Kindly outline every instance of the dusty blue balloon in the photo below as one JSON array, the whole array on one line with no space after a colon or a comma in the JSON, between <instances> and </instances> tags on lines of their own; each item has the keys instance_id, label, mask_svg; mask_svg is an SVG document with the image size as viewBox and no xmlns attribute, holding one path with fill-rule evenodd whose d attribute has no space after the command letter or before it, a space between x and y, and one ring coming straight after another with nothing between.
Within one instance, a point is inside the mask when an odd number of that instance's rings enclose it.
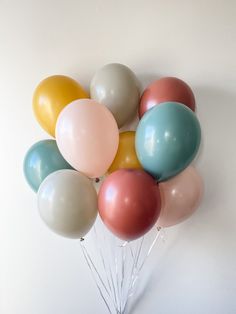
<instances>
[{"instance_id":1,"label":"dusty blue balloon","mask_svg":"<svg viewBox=\"0 0 236 314\"><path fill-rule=\"evenodd\" d=\"M40 185L45 178L50 174L58 170L67 169L73 169L64 159L59 151L55 140L43 140L36 143L30 148L25 157L24 162L24 172L26 179L28 183L35 192L37 192Z\"/></svg>"},{"instance_id":2,"label":"dusty blue balloon","mask_svg":"<svg viewBox=\"0 0 236 314\"><path fill-rule=\"evenodd\" d=\"M135 145L138 158L144 169L157 179L159 181L164 181L176 175L186 168L189 165L196 155L199 148L201 137L201 131L199 122L194 113L188 108L182 104L175 102L166 102L154 107L146 113L140 121L136 132Z\"/></svg>"}]
</instances>

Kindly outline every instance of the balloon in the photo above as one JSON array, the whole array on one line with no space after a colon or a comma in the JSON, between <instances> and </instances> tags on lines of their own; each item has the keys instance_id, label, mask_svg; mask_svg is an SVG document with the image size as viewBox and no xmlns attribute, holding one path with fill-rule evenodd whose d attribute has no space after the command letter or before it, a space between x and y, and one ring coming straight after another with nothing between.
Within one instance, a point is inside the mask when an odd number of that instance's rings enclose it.
<instances>
[{"instance_id":1,"label":"balloon","mask_svg":"<svg viewBox=\"0 0 236 314\"><path fill-rule=\"evenodd\" d=\"M44 180L39 189L38 194L38 207L40 215L43 220L50 229L60 235L70 238L75 238L75 239L83 237L90 229L94 223L97 215L97 193L91 181L82 174L74 170L60 170L51 174Z\"/></svg>"},{"instance_id":2,"label":"balloon","mask_svg":"<svg viewBox=\"0 0 236 314\"><path fill-rule=\"evenodd\" d=\"M89 177L99 177L107 171L115 156L118 148L119 140L119 133L117 125L113 116L107 108L93 100L87 99L82 100L76 100L64 108L58 119L56 127L56 138L59 149L66 160L76 169Z\"/></svg>"},{"instance_id":3,"label":"balloon","mask_svg":"<svg viewBox=\"0 0 236 314\"><path fill-rule=\"evenodd\" d=\"M90 88L90 92L91 98L105 105L111 111L115 118L119 128L131 119L135 114L137 110L139 101L139 90L137 82L135 75L129 68L124 65L116 63L106 65L96 72L91 82Z\"/></svg>"},{"instance_id":4,"label":"balloon","mask_svg":"<svg viewBox=\"0 0 236 314\"><path fill-rule=\"evenodd\" d=\"M137 157L135 149L135 132L133 131L126 131L128 132L124 132L120 133L119 138L119 145L117 153L115 159L114 159L112 164L107 172L111 173L119 169L125 168L134 169L140 169L142 168L140 163Z\"/></svg>"},{"instance_id":5,"label":"balloon","mask_svg":"<svg viewBox=\"0 0 236 314\"><path fill-rule=\"evenodd\" d=\"M87 94L81 86L73 79L69 77L61 75L55 75L47 78L40 82L35 91L33 97L33 107L35 115L39 123L50 135L55 136L55 127L58 115L65 106L74 100L82 98L88 98Z\"/></svg>"},{"instance_id":6,"label":"balloon","mask_svg":"<svg viewBox=\"0 0 236 314\"><path fill-rule=\"evenodd\" d=\"M142 170L128 169L122 169L114 172L106 178L101 187L98 196L98 203L99 213L106 226L118 237L127 241L133 240L145 234L157 221L161 207L159 188L153 178Z\"/></svg>"},{"instance_id":7,"label":"balloon","mask_svg":"<svg viewBox=\"0 0 236 314\"><path fill-rule=\"evenodd\" d=\"M202 198L203 190L203 183L201 178L197 171L191 165L178 175L171 179L165 182L159 184L161 195L162 207L160 215L158 220L157 225L161 227L167 227L172 226L179 223L183 221L193 214L199 205Z\"/></svg>"},{"instance_id":8,"label":"balloon","mask_svg":"<svg viewBox=\"0 0 236 314\"><path fill-rule=\"evenodd\" d=\"M183 81L177 78L173 77L166 77L155 81L146 88L142 95L139 108L139 113L140 119L145 112L154 106L161 103L170 101L182 103L188 107L195 112L195 98L193 93L190 87Z\"/></svg>"},{"instance_id":9,"label":"balloon","mask_svg":"<svg viewBox=\"0 0 236 314\"><path fill-rule=\"evenodd\" d=\"M62 156L59 151L55 140L43 140L34 144L28 151L25 157L24 162L24 171L25 177L28 183L35 192L37 192L40 185L45 178L51 173L61 169L73 169L65 160Z\"/></svg>"},{"instance_id":10,"label":"balloon","mask_svg":"<svg viewBox=\"0 0 236 314\"><path fill-rule=\"evenodd\" d=\"M136 137L135 142L137 155L140 162L144 169L160 181L166 180L178 174L189 165L196 155L200 144L201 134L200 125L194 113L188 108L181 104L173 102L167 102L153 108L146 113L141 120L136 131Z\"/></svg>"}]
</instances>

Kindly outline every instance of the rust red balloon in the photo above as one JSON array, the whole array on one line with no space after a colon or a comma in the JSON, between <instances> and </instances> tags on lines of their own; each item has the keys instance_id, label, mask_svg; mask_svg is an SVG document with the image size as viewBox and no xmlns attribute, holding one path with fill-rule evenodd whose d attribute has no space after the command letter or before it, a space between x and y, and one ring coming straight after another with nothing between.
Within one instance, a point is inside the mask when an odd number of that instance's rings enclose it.
<instances>
[{"instance_id":1,"label":"rust red balloon","mask_svg":"<svg viewBox=\"0 0 236 314\"><path fill-rule=\"evenodd\" d=\"M151 176L142 170L128 169L122 169L111 173L103 183L98 194L98 201L99 213L104 223L115 235L124 240L129 241L138 238L148 232L158 219L160 213L161 205L160 194L159 187Z\"/></svg>"},{"instance_id":2,"label":"rust red balloon","mask_svg":"<svg viewBox=\"0 0 236 314\"><path fill-rule=\"evenodd\" d=\"M141 98L139 110L139 117L141 118L146 111L150 109L154 106L164 102L170 101L179 102L185 105L191 109L191 110L195 111L195 98L193 93L190 87L183 81L177 78L173 77L165 77L155 81L148 86L143 93Z\"/></svg>"}]
</instances>

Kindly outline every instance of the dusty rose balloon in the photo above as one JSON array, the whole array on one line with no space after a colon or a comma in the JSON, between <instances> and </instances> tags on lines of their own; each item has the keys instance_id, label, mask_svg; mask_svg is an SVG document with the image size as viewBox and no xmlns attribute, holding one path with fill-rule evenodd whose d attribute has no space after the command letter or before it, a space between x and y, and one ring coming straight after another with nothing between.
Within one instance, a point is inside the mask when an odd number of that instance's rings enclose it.
<instances>
[{"instance_id":1,"label":"dusty rose balloon","mask_svg":"<svg viewBox=\"0 0 236 314\"><path fill-rule=\"evenodd\" d=\"M165 77L151 83L144 91L141 98L139 109L139 117L141 118L146 111L150 109L154 106L164 102L172 101L181 103L185 105L191 109L191 110L195 111L195 98L193 93L190 87L183 81L177 78L173 77Z\"/></svg>"},{"instance_id":2,"label":"dusty rose balloon","mask_svg":"<svg viewBox=\"0 0 236 314\"><path fill-rule=\"evenodd\" d=\"M161 204L159 187L151 176L142 170L128 169L122 169L114 172L106 178L101 187L98 196L98 201L99 213L106 226L118 237L127 241L133 240L145 234L156 222L160 212Z\"/></svg>"},{"instance_id":3,"label":"dusty rose balloon","mask_svg":"<svg viewBox=\"0 0 236 314\"><path fill-rule=\"evenodd\" d=\"M93 100L87 99L81 99L72 102L63 109L60 114L56 126L56 138L58 147L61 153L68 163L76 169L89 177L100 177L105 173L111 164L117 152L119 141L119 131L115 120L110 111L104 106Z\"/></svg>"},{"instance_id":4,"label":"dusty rose balloon","mask_svg":"<svg viewBox=\"0 0 236 314\"><path fill-rule=\"evenodd\" d=\"M194 167L190 166L180 173L180 174L169 180L159 184L161 195L162 207L160 215L158 220L157 225L161 227L167 227L175 225L183 221L192 215L198 207L201 201L203 192L203 182L200 176Z\"/></svg>"}]
</instances>

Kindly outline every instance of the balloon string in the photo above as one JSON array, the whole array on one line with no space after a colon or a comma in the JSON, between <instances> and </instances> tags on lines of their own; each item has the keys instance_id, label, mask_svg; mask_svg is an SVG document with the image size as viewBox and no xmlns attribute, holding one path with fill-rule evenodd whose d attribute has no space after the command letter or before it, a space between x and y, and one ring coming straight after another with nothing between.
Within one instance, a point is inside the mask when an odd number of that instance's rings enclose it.
<instances>
[{"instance_id":1,"label":"balloon string","mask_svg":"<svg viewBox=\"0 0 236 314\"><path fill-rule=\"evenodd\" d=\"M161 228L157 228L157 233L148 250L140 266L138 267L137 265L136 270L136 271L132 278L132 282L128 292L127 300L123 311L122 313L125 313L128 305L128 301L131 296L133 295L135 286L140 274L140 273L144 266L154 247L158 239L161 238ZM140 247L139 248L141 253L143 242L144 241L141 241ZM138 263L139 258L140 260L140 255L139 253L138 258L135 263ZM132 250L131 251L132 253ZM134 255L133 256L134 258Z\"/></svg>"},{"instance_id":2,"label":"balloon string","mask_svg":"<svg viewBox=\"0 0 236 314\"><path fill-rule=\"evenodd\" d=\"M96 240L97 246L98 244L98 249L100 257L101 258L104 271L104 273L105 273L108 286L109 289L111 294L110 295L111 300L114 306L115 308L116 306L115 301L113 296L112 295L112 289L111 285L107 271L107 267L105 261L104 254L103 256L102 250L99 239L98 240L98 235L95 225L94 226L94 232ZM107 241L103 241L105 245L105 243Z\"/></svg>"},{"instance_id":3,"label":"balloon string","mask_svg":"<svg viewBox=\"0 0 236 314\"><path fill-rule=\"evenodd\" d=\"M157 228L157 233L149 248L147 253L144 258L135 275L135 277L133 281L132 286L129 297L132 296L133 290L134 288L140 273L144 266L154 247L159 238L161 238L161 228Z\"/></svg>"},{"instance_id":4,"label":"balloon string","mask_svg":"<svg viewBox=\"0 0 236 314\"><path fill-rule=\"evenodd\" d=\"M120 314L118 308L118 301L117 297L116 292L114 281L114 277L112 272L113 266L113 259L107 258L108 262L108 267L110 279L111 284L112 288L111 290L114 300L114 305L116 312L116 313ZM103 231L103 243L106 243L105 234ZM101 254L103 254L103 252L101 249ZM108 250L109 252L111 251L109 250Z\"/></svg>"},{"instance_id":5,"label":"balloon string","mask_svg":"<svg viewBox=\"0 0 236 314\"><path fill-rule=\"evenodd\" d=\"M118 258L117 277L117 290L119 294L119 313L122 314L123 298L123 289L124 277L124 273L125 259L124 250L126 245L122 245L118 244L120 245L116 245L116 250Z\"/></svg>"},{"instance_id":6,"label":"balloon string","mask_svg":"<svg viewBox=\"0 0 236 314\"><path fill-rule=\"evenodd\" d=\"M114 266L115 270L115 280L114 285L116 290L117 298L117 308L120 313L119 306L120 308L119 303L119 297L118 282L118 264L117 249L115 244L115 251L114 256L115 254L114 258L115 266L114 264L115 268Z\"/></svg>"},{"instance_id":7,"label":"balloon string","mask_svg":"<svg viewBox=\"0 0 236 314\"><path fill-rule=\"evenodd\" d=\"M138 279L142 270L158 239L162 237L162 233L163 229L157 228L157 234L149 247L147 248L145 256L143 258L144 244L145 237L143 237L136 242L127 242L122 245L118 245L117 239L113 236L112 238L114 250L110 248L111 243L108 243L108 239L105 235L105 232L98 233L94 225L94 232L96 243L96 247L101 259L101 263L99 263L104 271L104 277L103 272L99 273L99 269L97 268L84 244L81 240L82 251L88 266L101 296L110 314L114 313L119 314L123 314L127 313L130 298L133 296ZM130 252L131 262L127 264L127 253ZM103 236L100 240L98 234Z\"/></svg>"},{"instance_id":8,"label":"balloon string","mask_svg":"<svg viewBox=\"0 0 236 314\"><path fill-rule=\"evenodd\" d=\"M118 301L117 306L119 310L119 313L121 313L121 294L119 282L120 277L119 279L118 268L118 249L119 249L116 245L115 247L115 273L116 277L115 275L116 281L116 288Z\"/></svg>"},{"instance_id":9,"label":"balloon string","mask_svg":"<svg viewBox=\"0 0 236 314\"><path fill-rule=\"evenodd\" d=\"M95 274L97 272L94 267L93 263L90 264L87 251L83 244L82 245L82 241L80 242L83 254L84 257L90 270L95 283L104 302L110 314L112 314L112 312L108 303L101 288L98 283L96 279L96 278ZM95 273L94 274L94 269L95 271Z\"/></svg>"},{"instance_id":10,"label":"balloon string","mask_svg":"<svg viewBox=\"0 0 236 314\"><path fill-rule=\"evenodd\" d=\"M113 265L113 260L109 259L108 266L109 264L109 272L111 280L111 281L113 292L115 303L116 312L119 314L118 303L118 299L117 292L115 286L115 280L112 270L114 268Z\"/></svg>"},{"instance_id":11,"label":"balloon string","mask_svg":"<svg viewBox=\"0 0 236 314\"><path fill-rule=\"evenodd\" d=\"M138 255L136 259L135 268L135 272L137 269L139 259L143 244L144 240L144 235L141 240L141 243L139 247Z\"/></svg>"},{"instance_id":12,"label":"balloon string","mask_svg":"<svg viewBox=\"0 0 236 314\"><path fill-rule=\"evenodd\" d=\"M84 245L82 243L82 246L84 249L86 253L88 258L92 265L94 269L102 284L108 295L109 295L109 292L105 284L104 283L104 282L99 273L88 252Z\"/></svg>"},{"instance_id":13,"label":"balloon string","mask_svg":"<svg viewBox=\"0 0 236 314\"><path fill-rule=\"evenodd\" d=\"M126 312L127 305L129 292L130 290L131 285L134 272L136 258L138 250L138 245L136 245L135 253L134 253L131 245L129 242L129 247L132 258L133 263L132 264L130 274L131 274L129 280L129 282L125 296L123 309L122 310L122 314Z\"/></svg>"},{"instance_id":14,"label":"balloon string","mask_svg":"<svg viewBox=\"0 0 236 314\"><path fill-rule=\"evenodd\" d=\"M122 313L123 303L124 293L123 288L124 290L124 282L125 270L126 252L126 247L127 241L124 246L124 244L118 247L121 253L120 258L120 272L121 278L119 283L120 297L120 313Z\"/></svg>"},{"instance_id":15,"label":"balloon string","mask_svg":"<svg viewBox=\"0 0 236 314\"><path fill-rule=\"evenodd\" d=\"M121 311L122 313L123 303L123 296L124 298L123 294L124 278L125 269L126 253L126 246L121 246L122 258L122 262L121 260L122 266L121 273L122 277L121 282Z\"/></svg>"},{"instance_id":16,"label":"balloon string","mask_svg":"<svg viewBox=\"0 0 236 314\"><path fill-rule=\"evenodd\" d=\"M112 272L113 264L111 266L111 263L113 263L113 259L109 258L106 253L106 258L104 258L104 245L105 247L105 252L109 253L112 250L107 249L107 243L104 231L103 234L103 240L102 242L104 243L103 250L100 244L100 240L98 238L98 234L96 231L97 241L99 246L99 250L100 256L102 260L102 263L104 267L104 271L106 275L110 292L110 298L112 302L115 309L116 313L120 314L118 308L118 302L117 300L115 287L114 280ZM106 263L105 261L107 261L107 265Z\"/></svg>"},{"instance_id":17,"label":"balloon string","mask_svg":"<svg viewBox=\"0 0 236 314\"><path fill-rule=\"evenodd\" d=\"M134 259L134 266L132 270L132 274L130 284L126 298L126 303L127 303L129 296L130 298L130 293L132 290L134 283L136 280L136 276L138 264L144 241L144 235L141 239L140 243L139 241L136 250L135 258ZM133 256L134 258L134 255Z\"/></svg>"},{"instance_id":18,"label":"balloon string","mask_svg":"<svg viewBox=\"0 0 236 314\"><path fill-rule=\"evenodd\" d=\"M125 313L128 303L129 293L130 295L130 289L131 289L134 276L135 272L135 268L137 263L138 256L140 255L141 248L143 241L139 242L136 246L135 253L134 255L131 245L130 247L130 251L133 258L133 262L132 267L131 274L130 278L127 292L125 298L125 302L122 313Z\"/></svg>"},{"instance_id":19,"label":"balloon string","mask_svg":"<svg viewBox=\"0 0 236 314\"><path fill-rule=\"evenodd\" d=\"M161 229L159 226L157 229L157 233L154 239L149 248L148 252L143 261L141 265L138 270L139 273L142 269L145 263L152 251L152 250L156 243L159 238L160 238L161 234Z\"/></svg>"}]
</instances>

